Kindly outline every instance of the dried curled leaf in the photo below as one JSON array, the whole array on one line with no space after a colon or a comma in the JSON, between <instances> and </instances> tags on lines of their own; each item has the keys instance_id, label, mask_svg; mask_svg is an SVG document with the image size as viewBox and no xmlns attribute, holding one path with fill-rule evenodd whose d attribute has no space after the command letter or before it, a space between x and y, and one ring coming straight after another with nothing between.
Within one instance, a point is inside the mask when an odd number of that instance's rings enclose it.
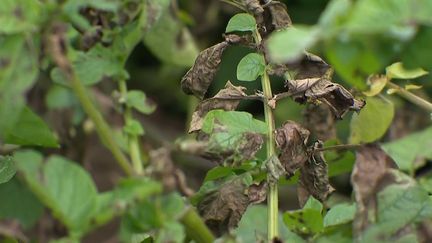
<instances>
[{"instance_id":1,"label":"dried curled leaf","mask_svg":"<svg viewBox=\"0 0 432 243\"><path fill-rule=\"evenodd\" d=\"M325 141L336 137L336 132L335 119L330 110L329 107L323 105L319 105L310 104L306 108L303 113L304 117L304 124L306 128L310 131L313 136L320 140Z\"/></svg>"},{"instance_id":2,"label":"dried curled leaf","mask_svg":"<svg viewBox=\"0 0 432 243\"><path fill-rule=\"evenodd\" d=\"M197 204L198 211L209 228L218 235L220 235L237 226L237 225L248 206L252 203L257 203L264 200L265 198L267 188L265 184L248 186L241 177L239 177L223 184L218 190L209 193Z\"/></svg>"},{"instance_id":3,"label":"dried curled leaf","mask_svg":"<svg viewBox=\"0 0 432 243\"><path fill-rule=\"evenodd\" d=\"M376 206L376 194L379 189L378 187L382 179L391 168L396 168L395 162L384 152L376 145L369 145L358 149L356 156L356 160L351 177L351 181L355 195L355 199L357 203L357 211L354 223L354 233L359 233L364 231L371 222L375 222Z\"/></svg>"},{"instance_id":4,"label":"dried curled leaf","mask_svg":"<svg viewBox=\"0 0 432 243\"><path fill-rule=\"evenodd\" d=\"M310 158L300 170L300 177L298 190L299 192L299 202L302 207L305 204L311 194L315 198L321 201L324 201L334 189L329 183L328 175L328 171L327 164L325 160L322 152L318 152L313 154ZM316 142L313 148L322 148L322 142Z\"/></svg>"},{"instance_id":5,"label":"dried curled leaf","mask_svg":"<svg viewBox=\"0 0 432 243\"><path fill-rule=\"evenodd\" d=\"M331 69L327 74L319 78L311 78L288 81L287 85L290 92L294 93L293 98L298 102L303 103L307 101L311 102L315 102L318 100L328 105L337 119L341 119L344 114L349 110L359 111L364 107L365 103L364 101L354 99L353 95L342 86L339 84L331 82L330 79L332 72Z\"/></svg>"},{"instance_id":6,"label":"dried curled leaf","mask_svg":"<svg viewBox=\"0 0 432 243\"><path fill-rule=\"evenodd\" d=\"M248 12L250 12L255 15L259 15L263 13L264 11L263 7L261 5L259 0L242 0L242 4L244 5Z\"/></svg>"},{"instance_id":7,"label":"dried curled leaf","mask_svg":"<svg viewBox=\"0 0 432 243\"><path fill-rule=\"evenodd\" d=\"M211 110L220 109L227 111L235 110L240 102L241 98L248 96L244 92L246 88L239 86L235 86L229 81L225 84L225 88L221 90L213 97L200 102L192 115L192 118L189 130L188 132L190 133L201 130L203 123L204 118L207 113Z\"/></svg>"},{"instance_id":8,"label":"dried curled leaf","mask_svg":"<svg viewBox=\"0 0 432 243\"><path fill-rule=\"evenodd\" d=\"M187 94L192 94L202 100L205 95L209 87L215 76L219 66L223 52L229 46L228 42L224 41L206 49L200 53L196 59L194 64L192 68L188 71L181 81L181 86L183 91Z\"/></svg>"},{"instance_id":9,"label":"dried curled leaf","mask_svg":"<svg viewBox=\"0 0 432 243\"><path fill-rule=\"evenodd\" d=\"M292 78L296 79L319 78L323 76L328 72L331 67L320 57L310 53L305 52L304 56L300 59L289 63L281 64L276 65L272 67L270 74L275 75L282 77L286 77L286 73L294 74Z\"/></svg>"},{"instance_id":10,"label":"dried curled leaf","mask_svg":"<svg viewBox=\"0 0 432 243\"><path fill-rule=\"evenodd\" d=\"M306 144L310 134L310 132L299 124L295 122L291 121L286 121L282 126L276 130L276 136L275 138L277 147L281 150L279 157L280 162L283 165L288 176L292 176L297 169L303 166L303 164L307 161L309 156L307 150Z\"/></svg>"},{"instance_id":11,"label":"dried curled leaf","mask_svg":"<svg viewBox=\"0 0 432 243\"><path fill-rule=\"evenodd\" d=\"M269 180L270 183L274 183L278 182L279 178L284 175L286 174L285 168L284 167L277 156L273 155L265 162L266 167L269 174L270 175Z\"/></svg>"},{"instance_id":12,"label":"dried curled leaf","mask_svg":"<svg viewBox=\"0 0 432 243\"><path fill-rule=\"evenodd\" d=\"M264 22L262 27L261 25L259 29L261 29L264 35L264 36L276 30L284 29L289 27L292 26L292 22L289 15L288 16L287 8L285 4L278 1L270 1L269 3L265 5L263 14L263 18Z\"/></svg>"}]
</instances>

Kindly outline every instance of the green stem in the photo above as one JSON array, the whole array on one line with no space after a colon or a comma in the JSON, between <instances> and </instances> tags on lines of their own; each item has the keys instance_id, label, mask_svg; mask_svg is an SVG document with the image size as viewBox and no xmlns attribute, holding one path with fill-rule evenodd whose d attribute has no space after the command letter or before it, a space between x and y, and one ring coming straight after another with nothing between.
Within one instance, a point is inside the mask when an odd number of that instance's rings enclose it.
<instances>
[{"instance_id":1,"label":"green stem","mask_svg":"<svg viewBox=\"0 0 432 243\"><path fill-rule=\"evenodd\" d=\"M186 232L189 237L193 240L198 243L210 243L214 242L215 238L212 233L205 224L201 218L197 213L193 207L189 207L184 214L180 219L180 221L185 227Z\"/></svg>"},{"instance_id":2,"label":"green stem","mask_svg":"<svg viewBox=\"0 0 432 243\"><path fill-rule=\"evenodd\" d=\"M424 109L429 112L432 112L432 103L429 102L424 99L393 83L389 81L387 84L387 86L396 90L398 94L406 99L411 102Z\"/></svg>"},{"instance_id":3,"label":"green stem","mask_svg":"<svg viewBox=\"0 0 432 243\"><path fill-rule=\"evenodd\" d=\"M143 164L143 162L141 158L141 154L139 138L137 135L127 134L128 146L129 152L131 159L133 167L135 173L139 175L143 174L144 169ZM120 80L119 83L119 88L121 95L125 100L127 96L127 85L125 80ZM132 111L130 107L126 106L125 109L124 114L124 118L126 125L129 121L133 121Z\"/></svg>"},{"instance_id":4,"label":"green stem","mask_svg":"<svg viewBox=\"0 0 432 243\"><path fill-rule=\"evenodd\" d=\"M264 105L265 121L267 125L267 141L266 146L267 158L267 162L275 153L275 141L274 137L275 125L274 117L272 108L268 104L269 100L273 98L272 90L269 76L266 70L261 77L261 83L263 91L264 99ZM273 180L269 180L269 189L267 198L268 208L268 239L270 243L272 241L279 236L278 229L278 186L277 182L270 182ZM255 34L255 41L257 45L261 44L262 39L258 31L256 29ZM268 175L269 178L272 175Z\"/></svg>"},{"instance_id":5,"label":"green stem","mask_svg":"<svg viewBox=\"0 0 432 243\"><path fill-rule=\"evenodd\" d=\"M111 152L120 166L128 176L132 174L132 170L130 164L118 145L117 144L112 136L112 132L102 115L99 111L95 106L82 82L77 78L75 74L70 75L71 82L71 86L74 92L81 104L84 110L93 122L95 124L96 130L100 138L105 145Z\"/></svg>"}]
</instances>

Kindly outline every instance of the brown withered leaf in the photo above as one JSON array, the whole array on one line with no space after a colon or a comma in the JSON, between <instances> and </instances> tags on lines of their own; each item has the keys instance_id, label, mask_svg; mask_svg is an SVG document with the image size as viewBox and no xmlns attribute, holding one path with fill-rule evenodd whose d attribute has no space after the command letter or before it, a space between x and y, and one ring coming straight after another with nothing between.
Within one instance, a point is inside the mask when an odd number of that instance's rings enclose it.
<instances>
[{"instance_id":1,"label":"brown withered leaf","mask_svg":"<svg viewBox=\"0 0 432 243\"><path fill-rule=\"evenodd\" d=\"M207 225L215 234L220 235L227 231L236 227L242 216L250 203L261 201L266 187L264 186L252 186L250 189L243 181L241 177L239 177L223 184L218 190L209 193L198 203L197 208L204 221Z\"/></svg>"},{"instance_id":2,"label":"brown withered leaf","mask_svg":"<svg viewBox=\"0 0 432 243\"><path fill-rule=\"evenodd\" d=\"M304 165L300 170L300 177L298 189L299 193L299 204L303 207L310 195L322 202L328 197L330 193L334 191L334 188L329 184L327 164L325 160L322 152L315 152L310 158ZM322 142L317 142L314 144L314 148L322 148L323 145Z\"/></svg>"},{"instance_id":3,"label":"brown withered leaf","mask_svg":"<svg viewBox=\"0 0 432 243\"><path fill-rule=\"evenodd\" d=\"M395 163L386 153L382 151L380 147L376 145L367 145L357 150L356 157L356 161L351 176L351 181L355 195L355 199L357 203L357 210L353 225L353 232L358 235L366 229L371 222L375 222L377 202L376 195L379 186L382 187L381 182L386 173L393 168L397 167Z\"/></svg>"},{"instance_id":4,"label":"brown withered leaf","mask_svg":"<svg viewBox=\"0 0 432 243\"><path fill-rule=\"evenodd\" d=\"M265 36L272 32L276 30L284 29L289 27L292 26L292 22L289 15L288 16L287 8L285 4L278 1L270 1L269 3L264 6L263 18L264 22L260 29L262 29L264 36Z\"/></svg>"},{"instance_id":5,"label":"brown withered leaf","mask_svg":"<svg viewBox=\"0 0 432 243\"><path fill-rule=\"evenodd\" d=\"M279 157L279 159L289 177L292 176L297 169L303 166L309 157L306 145L310 132L299 124L293 121L287 121L281 126L283 127L277 129L275 139L277 147L281 150Z\"/></svg>"},{"instance_id":6,"label":"brown withered leaf","mask_svg":"<svg viewBox=\"0 0 432 243\"><path fill-rule=\"evenodd\" d=\"M183 91L187 94L192 94L202 100L215 76L219 66L223 52L229 46L228 42L224 41L206 49L200 53L196 59L194 64L192 68L185 74L181 81L181 86Z\"/></svg>"},{"instance_id":7,"label":"brown withered leaf","mask_svg":"<svg viewBox=\"0 0 432 243\"><path fill-rule=\"evenodd\" d=\"M313 136L320 140L325 141L336 137L336 128L335 123L336 121L330 110L328 106L323 105L319 105L309 104L303 112L304 120L304 124L305 128L309 130Z\"/></svg>"},{"instance_id":8,"label":"brown withered leaf","mask_svg":"<svg viewBox=\"0 0 432 243\"><path fill-rule=\"evenodd\" d=\"M225 84L225 88L221 90L213 97L205 100L199 103L199 104L192 115L192 118L189 130L188 132L190 133L201 130L203 123L204 118L210 110L218 109L222 109L226 111L230 111L235 110L240 102L240 98L248 96L245 92L246 88L239 86L235 86L229 81Z\"/></svg>"},{"instance_id":9,"label":"brown withered leaf","mask_svg":"<svg viewBox=\"0 0 432 243\"><path fill-rule=\"evenodd\" d=\"M269 175L268 179L270 183L274 183L278 182L279 178L284 175L286 174L285 168L284 167L281 163L279 159L276 155L274 155L267 159L267 160L265 163L267 171L268 172L270 176Z\"/></svg>"},{"instance_id":10,"label":"brown withered leaf","mask_svg":"<svg viewBox=\"0 0 432 243\"><path fill-rule=\"evenodd\" d=\"M246 9L246 10L251 13L255 15L263 14L264 10L260 3L260 0L242 0L243 7L244 5Z\"/></svg>"},{"instance_id":11,"label":"brown withered leaf","mask_svg":"<svg viewBox=\"0 0 432 243\"><path fill-rule=\"evenodd\" d=\"M339 84L331 82L330 79L332 73L331 69L327 74L320 78L312 78L288 81L287 84L289 90L296 95L293 95L294 100L300 103L320 101L328 105L337 119L341 119L344 114L349 110L359 111L365 106L365 102L354 98L352 94Z\"/></svg>"},{"instance_id":12,"label":"brown withered leaf","mask_svg":"<svg viewBox=\"0 0 432 243\"><path fill-rule=\"evenodd\" d=\"M250 203L253 204L257 204L263 202L265 199L266 201L267 191L267 186L268 188L267 182L263 181L261 183L257 184L252 184L247 190L247 194L249 198Z\"/></svg>"}]
</instances>

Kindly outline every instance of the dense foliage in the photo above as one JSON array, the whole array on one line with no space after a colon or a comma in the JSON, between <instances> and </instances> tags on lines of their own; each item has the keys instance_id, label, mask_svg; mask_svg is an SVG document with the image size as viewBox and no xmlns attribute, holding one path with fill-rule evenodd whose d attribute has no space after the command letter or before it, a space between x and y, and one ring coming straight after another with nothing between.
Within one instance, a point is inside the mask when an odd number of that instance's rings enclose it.
<instances>
[{"instance_id":1,"label":"dense foliage","mask_svg":"<svg viewBox=\"0 0 432 243\"><path fill-rule=\"evenodd\" d=\"M324 5L311 0L304 3L270 0L177 1L173 0L3 0L0 11L0 241L5 242L155 242L266 242L428 242L432 240L432 166L432 105L429 101L432 90L429 80L432 67L432 2L428 0L333 0Z\"/></svg>"}]
</instances>

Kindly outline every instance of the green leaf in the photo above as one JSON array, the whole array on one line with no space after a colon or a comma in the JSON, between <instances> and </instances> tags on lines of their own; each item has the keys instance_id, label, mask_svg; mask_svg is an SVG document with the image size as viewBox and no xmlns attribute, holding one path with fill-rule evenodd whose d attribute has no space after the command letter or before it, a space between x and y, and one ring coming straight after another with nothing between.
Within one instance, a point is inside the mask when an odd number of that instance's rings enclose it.
<instances>
[{"instance_id":1,"label":"green leaf","mask_svg":"<svg viewBox=\"0 0 432 243\"><path fill-rule=\"evenodd\" d=\"M79 104L78 101L72 91L69 89L59 85L53 85L48 91L45 98L45 103L49 109L62 109L71 107L75 105Z\"/></svg>"},{"instance_id":2,"label":"green leaf","mask_svg":"<svg viewBox=\"0 0 432 243\"><path fill-rule=\"evenodd\" d=\"M386 68L386 75L391 79L414 79L428 74L429 73L421 68L418 68L409 70L405 69L402 63L398 62L391 65Z\"/></svg>"},{"instance_id":3,"label":"green leaf","mask_svg":"<svg viewBox=\"0 0 432 243\"><path fill-rule=\"evenodd\" d=\"M73 162L58 156L52 156L43 164L42 157L38 152L31 151L20 151L15 153L14 156L16 163L17 169L23 173L24 177L30 188L38 197L42 203L52 210L54 216L67 226L71 235L80 236L89 228L91 218L97 209L97 190L88 172Z\"/></svg>"},{"instance_id":4,"label":"green leaf","mask_svg":"<svg viewBox=\"0 0 432 243\"><path fill-rule=\"evenodd\" d=\"M202 131L209 134L212 133L215 126L217 124L224 126L226 126L228 133L233 134L239 134L248 132L252 132L256 133L265 134L267 133L267 127L265 123L259 120L253 118L251 114L246 112L217 110L213 110L208 112L203 122Z\"/></svg>"},{"instance_id":5,"label":"green leaf","mask_svg":"<svg viewBox=\"0 0 432 243\"><path fill-rule=\"evenodd\" d=\"M227 25L226 30L225 32L228 33L238 31L249 31L254 32L256 29L256 23L255 19L252 15L245 13L240 13L235 15L229 20L229 21Z\"/></svg>"},{"instance_id":6,"label":"green leaf","mask_svg":"<svg viewBox=\"0 0 432 243\"><path fill-rule=\"evenodd\" d=\"M393 158L401 170L412 172L415 168L415 160L419 158L428 159L432 159L432 150L430 149L432 146L432 127L431 127L419 132L411 134L401 139L387 143L382 145L383 150Z\"/></svg>"},{"instance_id":7,"label":"green leaf","mask_svg":"<svg viewBox=\"0 0 432 243\"><path fill-rule=\"evenodd\" d=\"M210 181L225 177L235 175L232 168L231 167L217 166L208 171L205 178L204 177L204 182Z\"/></svg>"},{"instance_id":8,"label":"green leaf","mask_svg":"<svg viewBox=\"0 0 432 243\"><path fill-rule=\"evenodd\" d=\"M2 195L2 199L0 201L0 219L4 220L9 219L16 220L26 229L31 228L42 215L44 211L43 206L28 188L24 184L19 181L17 177L13 177L8 183L0 184L0 195Z\"/></svg>"},{"instance_id":9,"label":"green leaf","mask_svg":"<svg viewBox=\"0 0 432 243\"><path fill-rule=\"evenodd\" d=\"M327 227L347 223L353 220L354 217L356 212L356 205L354 204L343 203L341 204L336 205L329 210L324 218L324 227Z\"/></svg>"},{"instance_id":10,"label":"green leaf","mask_svg":"<svg viewBox=\"0 0 432 243\"><path fill-rule=\"evenodd\" d=\"M42 5L39 1L29 0L3 0L0 6L0 34L10 34L25 33L34 32L38 30L39 26L38 26L41 21L45 17L42 13Z\"/></svg>"},{"instance_id":11,"label":"green leaf","mask_svg":"<svg viewBox=\"0 0 432 243\"><path fill-rule=\"evenodd\" d=\"M297 26L294 28L288 28L284 30L273 33L266 42L266 46L269 52L269 56L272 61L278 63L283 63L297 58L303 55L304 51L308 48L315 44L319 37L319 29L312 28L304 26Z\"/></svg>"},{"instance_id":12,"label":"green leaf","mask_svg":"<svg viewBox=\"0 0 432 243\"><path fill-rule=\"evenodd\" d=\"M13 126L8 132L5 137L5 142L10 144L25 145L31 145L47 147L59 147L57 139L50 129L42 119L36 114L27 107L25 107L21 112L17 120Z\"/></svg>"},{"instance_id":13,"label":"green leaf","mask_svg":"<svg viewBox=\"0 0 432 243\"><path fill-rule=\"evenodd\" d=\"M333 0L328 3L325 10L324 11L321 15L319 19L319 25L323 26L323 28L329 28L338 26L343 20L344 17L349 14L349 10L350 10L352 6L352 2L348 0Z\"/></svg>"},{"instance_id":14,"label":"green leaf","mask_svg":"<svg viewBox=\"0 0 432 243\"><path fill-rule=\"evenodd\" d=\"M149 114L153 113L156 108L156 106L148 101L145 94L141 91L137 90L131 90L133 91L128 91L126 99L126 104L127 106L135 109L140 112L144 114Z\"/></svg>"},{"instance_id":15,"label":"green leaf","mask_svg":"<svg viewBox=\"0 0 432 243\"><path fill-rule=\"evenodd\" d=\"M262 205L253 205L248 207L241 220L239 223L238 227L235 231L238 238L243 242L263 242L267 241L267 219L268 221L267 207ZM280 237L288 242L293 242L300 243L305 242L301 237L292 232L283 224L281 215L279 213L278 221Z\"/></svg>"},{"instance_id":16,"label":"green leaf","mask_svg":"<svg viewBox=\"0 0 432 243\"><path fill-rule=\"evenodd\" d=\"M0 155L0 184L7 182L15 175L16 171L15 165L13 161L12 157L8 156L5 157Z\"/></svg>"},{"instance_id":17,"label":"green leaf","mask_svg":"<svg viewBox=\"0 0 432 243\"><path fill-rule=\"evenodd\" d=\"M285 212L283 215L283 220L286 226L291 230L298 233L305 234L314 234L319 232L323 230L323 218L320 210L310 208L304 208L306 209Z\"/></svg>"},{"instance_id":18,"label":"green leaf","mask_svg":"<svg viewBox=\"0 0 432 243\"><path fill-rule=\"evenodd\" d=\"M241 59L237 67L237 79L243 81L255 81L259 76L264 74L265 68L265 61L263 56L257 53L250 53Z\"/></svg>"},{"instance_id":19,"label":"green leaf","mask_svg":"<svg viewBox=\"0 0 432 243\"><path fill-rule=\"evenodd\" d=\"M309 198L303 208L304 209L312 209L316 210L320 212L322 212L323 208L323 206L321 202L316 199L312 196L309 196Z\"/></svg>"},{"instance_id":20,"label":"green leaf","mask_svg":"<svg viewBox=\"0 0 432 243\"><path fill-rule=\"evenodd\" d=\"M320 234L315 238L314 237L314 242L319 243L335 243L333 242L342 243L352 243L353 241L352 228L352 224L348 223L349 224L345 224L334 226L332 226L325 228L324 232Z\"/></svg>"},{"instance_id":21,"label":"green leaf","mask_svg":"<svg viewBox=\"0 0 432 243\"><path fill-rule=\"evenodd\" d=\"M354 113L351 121L350 128L351 126L350 142L355 144L372 142L377 140L383 136L389 127L393 119L394 115L394 105L390 101L386 100L376 97L367 97L366 102L366 106L361 110L359 114Z\"/></svg>"},{"instance_id":22,"label":"green leaf","mask_svg":"<svg viewBox=\"0 0 432 243\"><path fill-rule=\"evenodd\" d=\"M128 119L126 122L125 126L123 128L124 132L128 133L127 134L139 136L144 134L144 130L140 122L134 119Z\"/></svg>"}]
</instances>

